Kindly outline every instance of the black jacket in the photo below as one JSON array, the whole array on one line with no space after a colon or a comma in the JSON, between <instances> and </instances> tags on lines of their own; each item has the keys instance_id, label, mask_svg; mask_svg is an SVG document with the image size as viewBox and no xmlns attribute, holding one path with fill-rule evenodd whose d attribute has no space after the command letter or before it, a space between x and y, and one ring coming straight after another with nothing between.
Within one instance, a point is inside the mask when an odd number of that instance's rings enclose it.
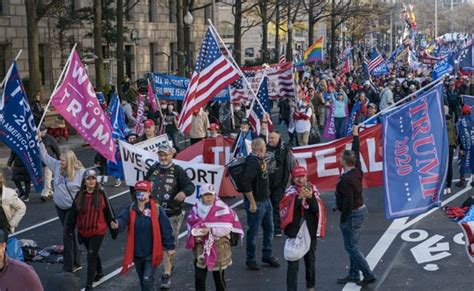
<instances>
[{"instance_id":1,"label":"black jacket","mask_svg":"<svg viewBox=\"0 0 474 291\"><path fill-rule=\"evenodd\" d=\"M15 181L24 181L29 183L31 181L28 170L25 166L21 158L17 154L12 151L7 164L10 168L12 165L12 180Z\"/></svg>"},{"instance_id":2,"label":"black jacket","mask_svg":"<svg viewBox=\"0 0 474 291\"><path fill-rule=\"evenodd\" d=\"M352 210L360 207L364 204L362 194L362 189L363 173L361 169L360 159L359 154L359 137L354 135L353 140L352 149L355 153L357 159L355 167L346 173L342 174L336 186L336 201L337 209L341 212L340 221L341 223L345 223L352 213Z\"/></svg>"},{"instance_id":3,"label":"black jacket","mask_svg":"<svg viewBox=\"0 0 474 291\"><path fill-rule=\"evenodd\" d=\"M253 192L253 195L256 202L261 202L265 200L270 197L269 182L269 177L265 162L259 158L255 155L251 153L246 159L245 170L243 181L243 189L245 193L249 192Z\"/></svg>"},{"instance_id":4,"label":"black jacket","mask_svg":"<svg viewBox=\"0 0 474 291\"><path fill-rule=\"evenodd\" d=\"M57 140L55 138L48 134L47 134L42 138L43 142L48 154L52 157L56 159L60 159L60 151Z\"/></svg>"},{"instance_id":5,"label":"black jacket","mask_svg":"<svg viewBox=\"0 0 474 291\"><path fill-rule=\"evenodd\" d=\"M156 198L159 202L161 207L163 207L168 217L179 215L182 212L183 202L175 200L175 196L180 192L184 192L186 196L192 195L195 189L194 185L183 168L178 165L173 164L168 168L161 168L159 163L157 162L149 169L145 176L144 180L153 182L153 186L152 197Z\"/></svg>"}]
</instances>

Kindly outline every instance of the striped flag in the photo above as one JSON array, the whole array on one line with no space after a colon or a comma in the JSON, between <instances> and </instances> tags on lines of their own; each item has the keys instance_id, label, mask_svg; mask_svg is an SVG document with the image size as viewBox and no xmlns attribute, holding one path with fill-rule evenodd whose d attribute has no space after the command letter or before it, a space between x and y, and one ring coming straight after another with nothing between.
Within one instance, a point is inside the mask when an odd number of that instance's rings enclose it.
<instances>
[{"instance_id":1,"label":"striped flag","mask_svg":"<svg viewBox=\"0 0 474 291\"><path fill-rule=\"evenodd\" d=\"M184 133L189 133L191 126L193 113L206 105L206 103L216 95L223 89L239 78L239 73L227 59L222 54L215 37L209 27L203 40L191 79L184 98L183 105L178 124L179 129Z\"/></svg>"},{"instance_id":2,"label":"striped flag","mask_svg":"<svg viewBox=\"0 0 474 291\"><path fill-rule=\"evenodd\" d=\"M241 103L245 101L251 101L252 98L250 97L249 92L249 88L246 87L248 87L244 82L242 77L239 78L230 85L230 91L231 101L234 103ZM255 77L255 72L247 72L245 71L243 72L248 81L251 83L253 78Z\"/></svg>"},{"instance_id":3,"label":"striped flag","mask_svg":"<svg viewBox=\"0 0 474 291\"><path fill-rule=\"evenodd\" d=\"M295 86L293 72L293 65L290 61L286 63L282 64L277 71L278 77L279 93L280 97L296 97L295 94Z\"/></svg>"},{"instance_id":4,"label":"striped flag","mask_svg":"<svg viewBox=\"0 0 474 291\"><path fill-rule=\"evenodd\" d=\"M280 49L279 64L283 64L286 63L286 58L284 45L283 47L282 45Z\"/></svg>"},{"instance_id":5,"label":"striped flag","mask_svg":"<svg viewBox=\"0 0 474 291\"><path fill-rule=\"evenodd\" d=\"M383 58L380 54L375 47L374 47L371 53L370 58L371 58L368 64L368 70L371 75L378 77L385 74L389 73L389 71Z\"/></svg>"},{"instance_id":6,"label":"striped flag","mask_svg":"<svg viewBox=\"0 0 474 291\"><path fill-rule=\"evenodd\" d=\"M268 121L269 131L272 125L270 108L269 104L268 85L268 77L264 76L261 81L257 94L257 99L253 101L251 110L250 111L249 121L257 134L260 135L262 125L261 123L263 119L264 113L266 111L269 115Z\"/></svg>"}]
</instances>

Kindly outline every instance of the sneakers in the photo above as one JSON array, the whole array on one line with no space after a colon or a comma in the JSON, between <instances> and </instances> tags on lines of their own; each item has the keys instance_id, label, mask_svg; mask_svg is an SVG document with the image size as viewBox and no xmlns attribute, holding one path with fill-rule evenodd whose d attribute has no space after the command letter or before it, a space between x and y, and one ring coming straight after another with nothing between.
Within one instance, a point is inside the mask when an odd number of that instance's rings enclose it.
<instances>
[{"instance_id":1,"label":"sneakers","mask_svg":"<svg viewBox=\"0 0 474 291\"><path fill-rule=\"evenodd\" d=\"M369 285L370 284L375 283L377 279L374 277L375 278L370 278L368 279L364 278L364 279L356 283L359 287L360 286L364 287Z\"/></svg>"},{"instance_id":2,"label":"sneakers","mask_svg":"<svg viewBox=\"0 0 474 291\"><path fill-rule=\"evenodd\" d=\"M249 269L253 271L257 271L261 269L260 268L257 263L257 262L253 260L254 261L247 261L246 264L248 268Z\"/></svg>"},{"instance_id":3,"label":"sneakers","mask_svg":"<svg viewBox=\"0 0 474 291\"><path fill-rule=\"evenodd\" d=\"M345 284L350 282L355 283L357 283L361 280L357 278L350 278L349 276L345 276L347 277L337 278L337 283L340 284Z\"/></svg>"},{"instance_id":4,"label":"sneakers","mask_svg":"<svg viewBox=\"0 0 474 291\"><path fill-rule=\"evenodd\" d=\"M168 274L163 274L162 277L162 282L160 288L163 289L169 289L171 284L170 275Z\"/></svg>"},{"instance_id":5,"label":"sneakers","mask_svg":"<svg viewBox=\"0 0 474 291\"><path fill-rule=\"evenodd\" d=\"M30 200L29 197L28 197L23 196L19 198L24 202L28 202Z\"/></svg>"},{"instance_id":6,"label":"sneakers","mask_svg":"<svg viewBox=\"0 0 474 291\"><path fill-rule=\"evenodd\" d=\"M280 230L275 230L274 233L275 237L282 237L283 235L282 231Z\"/></svg>"},{"instance_id":7,"label":"sneakers","mask_svg":"<svg viewBox=\"0 0 474 291\"><path fill-rule=\"evenodd\" d=\"M271 266L269 267L278 268L280 265L280 263L279 263L277 258L273 256L268 258L263 257L262 260L262 262L267 264Z\"/></svg>"},{"instance_id":8,"label":"sneakers","mask_svg":"<svg viewBox=\"0 0 474 291\"><path fill-rule=\"evenodd\" d=\"M81 265L75 265L77 266L73 266L72 272L74 273L77 272L83 268Z\"/></svg>"},{"instance_id":9,"label":"sneakers","mask_svg":"<svg viewBox=\"0 0 474 291\"><path fill-rule=\"evenodd\" d=\"M114 185L116 187L117 187L121 186L121 182L122 183L120 179L117 179Z\"/></svg>"}]
</instances>

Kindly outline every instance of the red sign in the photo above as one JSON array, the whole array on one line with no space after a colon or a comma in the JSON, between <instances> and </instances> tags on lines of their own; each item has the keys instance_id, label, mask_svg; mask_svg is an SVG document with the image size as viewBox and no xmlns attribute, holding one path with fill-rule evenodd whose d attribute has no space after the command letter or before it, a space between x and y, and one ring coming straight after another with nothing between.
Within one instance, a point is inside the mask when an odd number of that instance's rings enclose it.
<instances>
[{"instance_id":1,"label":"red sign","mask_svg":"<svg viewBox=\"0 0 474 291\"><path fill-rule=\"evenodd\" d=\"M351 149L352 137L345 138L336 140L328 143L301 147L293 148L293 152L299 164L307 168L309 175L309 180L316 185L320 191L327 191L334 190L339 178L343 171L340 162L341 153L346 149ZM360 150L361 166L364 173L364 179L363 183L364 187L374 187L383 185L382 164L382 149L381 124L367 128L360 133Z\"/></svg>"}]
</instances>

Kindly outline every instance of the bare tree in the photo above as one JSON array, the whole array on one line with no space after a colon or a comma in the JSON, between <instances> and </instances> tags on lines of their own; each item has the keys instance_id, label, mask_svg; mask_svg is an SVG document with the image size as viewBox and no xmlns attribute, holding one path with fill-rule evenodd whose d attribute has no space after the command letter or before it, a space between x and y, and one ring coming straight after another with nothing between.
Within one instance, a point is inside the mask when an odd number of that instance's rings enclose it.
<instances>
[{"instance_id":1,"label":"bare tree","mask_svg":"<svg viewBox=\"0 0 474 291\"><path fill-rule=\"evenodd\" d=\"M25 0L25 5L27 20L27 32L28 56L29 78L29 94L31 95L41 91L41 78L39 58L39 33L38 26L39 22L46 14L49 10L60 5L64 1L58 0L52 0L46 4L44 1Z\"/></svg>"},{"instance_id":2,"label":"bare tree","mask_svg":"<svg viewBox=\"0 0 474 291\"><path fill-rule=\"evenodd\" d=\"M308 17L308 43L311 44L314 42L314 27L317 22L323 18L327 17L328 10L329 4L328 6L328 1L322 0L305 0L307 1L302 1L304 9L307 13Z\"/></svg>"},{"instance_id":3,"label":"bare tree","mask_svg":"<svg viewBox=\"0 0 474 291\"><path fill-rule=\"evenodd\" d=\"M94 29L93 33L94 37L94 46L96 58L95 61L95 76L96 86L97 90L102 91L105 82L104 67L103 59L102 40L102 5L101 0L94 0L93 6L94 14Z\"/></svg>"}]
</instances>

